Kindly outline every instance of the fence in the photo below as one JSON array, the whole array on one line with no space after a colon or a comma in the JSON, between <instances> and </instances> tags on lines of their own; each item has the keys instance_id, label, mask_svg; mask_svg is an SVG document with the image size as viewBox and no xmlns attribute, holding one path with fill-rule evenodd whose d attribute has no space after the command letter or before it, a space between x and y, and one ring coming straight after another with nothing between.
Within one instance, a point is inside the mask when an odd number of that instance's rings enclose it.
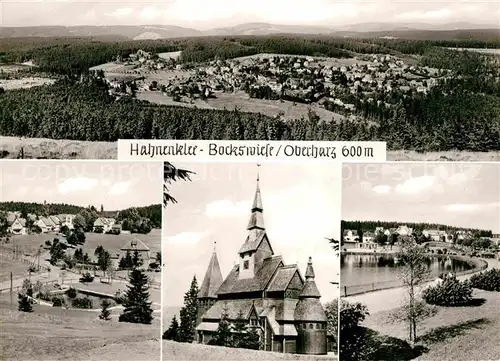
<instances>
[{"instance_id":1,"label":"fence","mask_svg":"<svg viewBox=\"0 0 500 361\"><path fill-rule=\"evenodd\" d=\"M342 296L344 297L358 295L371 292L394 288L403 287L403 281L399 279L395 280L381 282L377 282L358 285L346 286L341 287ZM474 268L455 273L456 276L459 277L464 276L475 273L485 270L488 266L487 262L481 259L465 257L461 256L449 256L456 259L466 262L474 264ZM426 282L432 281L434 277L429 277Z\"/></svg>"},{"instance_id":2,"label":"fence","mask_svg":"<svg viewBox=\"0 0 500 361\"><path fill-rule=\"evenodd\" d=\"M62 282L58 280L42 281L40 281L41 285L44 286L56 284L70 284L77 283L80 281L76 279L67 279ZM20 285L12 287L12 292L16 293L17 292L21 291L23 289L23 285ZM8 288L0 289L0 294L6 293L10 293L10 287Z\"/></svg>"}]
</instances>

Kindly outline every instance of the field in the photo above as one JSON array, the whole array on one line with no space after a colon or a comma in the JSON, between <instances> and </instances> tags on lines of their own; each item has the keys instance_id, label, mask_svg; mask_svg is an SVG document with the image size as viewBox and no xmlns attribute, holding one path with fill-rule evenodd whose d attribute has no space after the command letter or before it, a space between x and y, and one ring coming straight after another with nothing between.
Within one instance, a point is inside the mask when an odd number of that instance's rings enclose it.
<instances>
[{"instance_id":1,"label":"field","mask_svg":"<svg viewBox=\"0 0 500 361\"><path fill-rule=\"evenodd\" d=\"M137 238L150 248L152 257L154 257L156 253L161 251L161 237L160 230L153 230L150 234L145 235L137 234L127 234L123 233L119 235L110 235L94 233L86 233L86 240L83 246L85 252L92 253L100 244L111 253L116 252L124 245L126 241ZM58 236L50 232L45 234L12 236L11 243L20 247L20 249L27 253L33 254L38 249L40 245L44 244L45 240L52 240Z\"/></svg>"},{"instance_id":2,"label":"field","mask_svg":"<svg viewBox=\"0 0 500 361\"><path fill-rule=\"evenodd\" d=\"M46 158L57 159L117 159L117 146L115 142L97 142L65 140L57 140L37 138L21 138L0 136L0 153L4 159L15 159L18 155L22 147L23 148L26 159ZM451 151L419 153L414 151L387 151L387 160L392 161L500 161L500 152L479 152ZM158 93L148 92L151 94L169 102L169 98L165 97Z\"/></svg>"},{"instance_id":3,"label":"field","mask_svg":"<svg viewBox=\"0 0 500 361\"><path fill-rule=\"evenodd\" d=\"M0 255L0 283L5 282L10 280L10 273L13 272L13 279L19 278L28 277L28 272L29 264L25 263L25 262L13 260L5 256ZM5 252L3 249L0 252Z\"/></svg>"},{"instance_id":4,"label":"field","mask_svg":"<svg viewBox=\"0 0 500 361\"><path fill-rule=\"evenodd\" d=\"M2 341L0 345L0 360L37 360L41 361L50 360L122 360L126 361L153 360L160 360L160 345L159 340L160 330L159 317L155 318L152 325L140 325L117 322L116 318L109 321L103 321L99 320L96 313L91 313L96 317L89 317L89 311L69 310L34 305L34 313L22 313L13 309L8 302L0 301L0 333Z\"/></svg>"},{"instance_id":5,"label":"field","mask_svg":"<svg viewBox=\"0 0 500 361\"><path fill-rule=\"evenodd\" d=\"M24 77L26 78L14 79L0 79L0 87L6 90L29 88L36 86L49 85L55 83L55 79L35 77Z\"/></svg>"},{"instance_id":6,"label":"field","mask_svg":"<svg viewBox=\"0 0 500 361\"><path fill-rule=\"evenodd\" d=\"M500 354L500 315L497 308L500 303L500 293L477 290L474 290L474 297L484 302L481 306L458 307L438 307L438 313L432 317L425 320L420 324L417 332L421 343L430 350L415 360L430 360L496 360ZM384 334L403 339L407 336L407 329L404 323L390 320L391 311L380 311L368 316L363 325Z\"/></svg>"},{"instance_id":7,"label":"field","mask_svg":"<svg viewBox=\"0 0 500 361\"><path fill-rule=\"evenodd\" d=\"M281 360L288 360L307 361L320 360L331 361L338 359L334 356L311 356L259 351L231 348L211 346L198 344L193 344L179 343L163 340L163 360L222 360L234 361L264 360L268 361Z\"/></svg>"}]
</instances>

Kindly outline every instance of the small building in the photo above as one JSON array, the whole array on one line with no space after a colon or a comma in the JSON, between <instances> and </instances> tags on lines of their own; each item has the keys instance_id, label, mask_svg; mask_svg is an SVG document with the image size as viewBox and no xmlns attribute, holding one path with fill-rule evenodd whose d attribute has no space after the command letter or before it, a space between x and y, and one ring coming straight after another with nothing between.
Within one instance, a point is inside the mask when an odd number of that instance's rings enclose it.
<instances>
[{"instance_id":1,"label":"small building","mask_svg":"<svg viewBox=\"0 0 500 361\"><path fill-rule=\"evenodd\" d=\"M137 238L127 241L120 249L120 258L125 257L128 251L132 256L136 251L143 263L143 267L148 267L150 258L150 248L143 243L142 241Z\"/></svg>"},{"instance_id":2,"label":"small building","mask_svg":"<svg viewBox=\"0 0 500 361\"><path fill-rule=\"evenodd\" d=\"M19 217L16 216L10 223L8 219L8 227L7 232L12 234L15 235L24 235L28 233L26 226L26 219Z\"/></svg>"},{"instance_id":3,"label":"small building","mask_svg":"<svg viewBox=\"0 0 500 361\"><path fill-rule=\"evenodd\" d=\"M99 217L94 221L93 228L93 232L100 233L107 233L112 230L112 228L115 223L115 219L111 218Z\"/></svg>"}]
</instances>

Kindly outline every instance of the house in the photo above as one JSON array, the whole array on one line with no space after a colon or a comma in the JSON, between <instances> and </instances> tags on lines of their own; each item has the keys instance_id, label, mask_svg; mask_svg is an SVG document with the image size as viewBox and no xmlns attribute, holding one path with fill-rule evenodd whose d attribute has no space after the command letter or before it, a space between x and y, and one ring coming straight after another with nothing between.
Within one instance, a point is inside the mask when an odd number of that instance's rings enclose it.
<instances>
[{"instance_id":1,"label":"house","mask_svg":"<svg viewBox=\"0 0 500 361\"><path fill-rule=\"evenodd\" d=\"M52 232L56 231L57 226L56 225L50 217L41 217L36 223L37 226L41 229L42 233Z\"/></svg>"},{"instance_id":2,"label":"house","mask_svg":"<svg viewBox=\"0 0 500 361\"><path fill-rule=\"evenodd\" d=\"M7 216L8 226L7 232L16 235L23 235L28 233L28 231L26 227L26 219L19 217L16 216L11 222Z\"/></svg>"},{"instance_id":3,"label":"house","mask_svg":"<svg viewBox=\"0 0 500 361\"><path fill-rule=\"evenodd\" d=\"M143 243L142 241L137 238L127 241L120 249L120 258L125 257L128 251L132 255L137 251L139 257L143 262L143 267L148 267L150 258L150 248Z\"/></svg>"},{"instance_id":4,"label":"house","mask_svg":"<svg viewBox=\"0 0 500 361\"><path fill-rule=\"evenodd\" d=\"M116 219L112 218L99 217L94 221L93 228L93 232L103 233L107 233L111 231L114 224L115 224L115 220Z\"/></svg>"},{"instance_id":5,"label":"house","mask_svg":"<svg viewBox=\"0 0 500 361\"><path fill-rule=\"evenodd\" d=\"M77 215L69 214L61 214L56 216L59 221L60 228L61 227L66 226L67 228L71 230L74 229L74 225L73 223L76 216Z\"/></svg>"},{"instance_id":6,"label":"house","mask_svg":"<svg viewBox=\"0 0 500 361\"><path fill-rule=\"evenodd\" d=\"M344 230L343 233L343 241L351 243L352 242L359 242L360 240L357 230Z\"/></svg>"},{"instance_id":7,"label":"house","mask_svg":"<svg viewBox=\"0 0 500 361\"><path fill-rule=\"evenodd\" d=\"M212 255L207 272L198 294L198 321L196 329L198 342L207 344L211 340L224 313L231 324L242 319L259 334L263 350L275 352L322 355L327 354L327 318L320 300L321 296L315 282L315 275L311 258L309 258L304 278L296 264L286 265L281 256L276 256L264 226L263 209L258 182L247 230L248 234L238 253L238 262L223 281L215 252Z\"/></svg>"},{"instance_id":8,"label":"house","mask_svg":"<svg viewBox=\"0 0 500 361\"><path fill-rule=\"evenodd\" d=\"M422 234L433 241L441 241L445 242L447 238L447 235L445 231L438 230L432 229L426 229L422 231Z\"/></svg>"},{"instance_id":9,"label":"house","mask_svg":"<svg viewBox=\"0 0 500 361\"><path fill-rule=\"evenodd\" d=\"M375 230L375 235L382 234L384 234L384 227L376 227Z\"/></svg>"},{"instance_id":10,"label":"house","mask_svg":"<svg viewBox=\"0 0 500 361\"><path fill-rule=\"evenodd\" d=\"M408 227L405 225L401 225L395 230L395 234L396 233L401 236L408 236L412 235L413 231L413 229Z\"/></svg>"}]
</instances>

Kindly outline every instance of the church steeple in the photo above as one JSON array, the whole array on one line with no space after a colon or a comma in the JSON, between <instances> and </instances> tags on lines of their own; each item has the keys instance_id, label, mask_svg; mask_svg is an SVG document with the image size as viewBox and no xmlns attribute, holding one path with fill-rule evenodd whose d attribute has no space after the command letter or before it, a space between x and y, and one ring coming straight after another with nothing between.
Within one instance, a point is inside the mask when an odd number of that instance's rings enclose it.
<instances>
[{"instance_id":1,"label":"church steeple","mask_svg":"<svg viewBox=\"0 0 500 361\"><path fill-rule=\"evenodd\" d=\"M315 298L319 299L321 296L315 282L315 275L314 270L312 264L312 257L309 258L305 274L305 283L299 297L302 298Z\"/></svg>"},{"instance_id":2,"label":"church steeple","mask_svg":"<svg viewBox=\"0 0 500 361\"><path fill-rule=\"evenodd\" d=\"M264 224L263 213L263 209L259 181L260 181L259 177L259 173L257 173L257 180L256 189L252 206L250 219L248 224L247 229L248 230L258 229L263 230L265 229ZM257 166L260 167L260 164Z\"/></svg>"},{"instance_id":3,"label":"church steeple","mask_svg":"<svg viewBox=\"0 0 500 361\"><path fill-rule=\"evenodd\" d=\"M214 247L212 255L202 284L199 290L198 295L198 299L209 298L217 298L216 293L219 288L223 282L222 274L219 263L217 255L215 246L216 242L214 242Z\"/></svg>"}]
</instances>

